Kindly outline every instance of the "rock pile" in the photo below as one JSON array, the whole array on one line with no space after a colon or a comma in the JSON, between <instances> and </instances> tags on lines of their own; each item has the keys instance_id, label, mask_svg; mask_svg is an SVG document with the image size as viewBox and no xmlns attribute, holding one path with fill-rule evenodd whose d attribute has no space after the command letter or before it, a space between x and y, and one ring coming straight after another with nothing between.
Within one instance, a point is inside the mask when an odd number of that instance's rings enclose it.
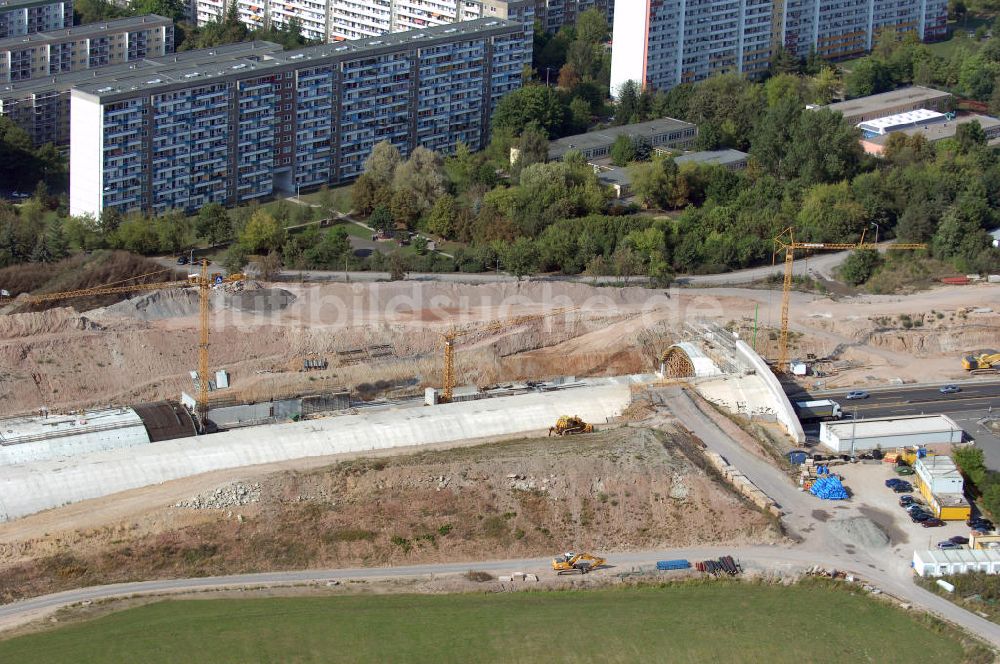
<instances>
[{"instance_id":1,"label":"rock pile","mask_svg":"<svg viewBox=\"0 0 1000 664\"><path fill-rule=\"evenodd\" d=\"M237 482L226 486L217 488L212 492L194 497L188 500L178 502L174 506L178 508L201 509L224 509L246 505L259 502L261 492L259 483L245 484Z\"/></svg>"}]
</instances>

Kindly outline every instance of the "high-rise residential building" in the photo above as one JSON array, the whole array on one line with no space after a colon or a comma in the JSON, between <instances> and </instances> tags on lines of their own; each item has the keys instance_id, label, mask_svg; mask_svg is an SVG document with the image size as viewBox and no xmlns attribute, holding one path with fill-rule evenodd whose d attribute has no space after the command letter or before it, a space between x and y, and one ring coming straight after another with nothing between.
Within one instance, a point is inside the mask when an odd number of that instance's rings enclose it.
<instances>
[{"instance_id":1,"label":"high-rise residential building","mask_svg":"<svg viewBox=\"0 0 1000 664\"><path fill-rule=\"evenodd\" d=\"M620 2L615 8L614 31L615 39L612 55L611 89L614 94L625 81L634 80L654 89L665 90L682 83L698 81L717 73L736 72L757 76L765 72L774 53L782 47L801 58L813 51L827 60L853 57L869 51L880 32L913 33L923 40L932 41L945 35L946 0L849 0L832 4L815 0L636 0L628 3Z\"/></svg>"},{"instance_id":2,"label":"high-rise residential building","mask_svg":"<svg viewBox=\"0 0 1000 664\"><path fill-rule=\"evenodd\" d=\"M574 26L580 13L592 8L596 8L607 16L610 25L614 15L615 0L535 0L535 16L544 31L554 33L564 26ZM635 2L635 0L623 0L623 3L630 2Z\"/></svg>"},{"instance_id":3,"label":"high-rise residential building","mask_svg":"<svg viewBox=\"0 0 1000 664\"><path fill-rule=\"evenodd\" d=\"M310 40L330 42L378 36L388 33L436 26L483 18L492 18L522 21L526 25L529 40L532 32L536 0L193 0L193 12L199 25L224 19L231 3L236 2L236 13L242 23L251 28L261 28L268 25L287 26L293 19L297 20L303 35Z\"/></svg>"},{"instance_id":4,"label":"high-rise residential building","mask_svg":"<svg viewBox=\"0 0 1000 664\"><path fill-rule=\"evenodd\" d=\"M0 40L0 83L15 82L165 55L173 51L174 26L171 19L156 15L148 15L121 19Z\"/></svg>"},{"instance_id":5,"label":"high-rise residential building","mask_svg":"<svg viewBox=\"0 0 1000 664\"><path fill-rule=\"evenodd\" d=\"M0 0L0 39L66 28L73 26L73 0L54 1L50 0Z\"/></svg>"},{"instance_id":6,"label":"high-rise residential building","mask_svg":"<svg viewBox=\"0 0 1000 664\"><path fill-rule=\"evenodd\" d=\"M147 58L122 64L0 84L0 115L9 118L25 131L36 146L50 142L58 146L68 146L70 138L70 90L75 86L98 80L130 79L141 74L153 79L158 69L182 66L193 67L210 64L222 58L231 58L238 54L242 57L258 57L265 53L283 51L279 44L258 41L227 45L198 51L190 51L158 58Z\"/></svg>"},{"instance_id":7,"label":"high-rise residential building","mask_svg":"<svg viewBox=\"0 0 1000 664\"><path fill-rule=\"evenodd\" d=\"M71 91L70 213L98 215L109 208L159 213L173 209L194 210L212 201L230 205L358 177L373 146L387 140L407 156L417 145L448 152L460 141L478 150L485 145L491 114L500 97L520 87L523 69L532 57L519 22L479 19L474 21L284 52L218 55L210 62L161 66L127 76L93 79Z\"/></svg>"}]
</instances>

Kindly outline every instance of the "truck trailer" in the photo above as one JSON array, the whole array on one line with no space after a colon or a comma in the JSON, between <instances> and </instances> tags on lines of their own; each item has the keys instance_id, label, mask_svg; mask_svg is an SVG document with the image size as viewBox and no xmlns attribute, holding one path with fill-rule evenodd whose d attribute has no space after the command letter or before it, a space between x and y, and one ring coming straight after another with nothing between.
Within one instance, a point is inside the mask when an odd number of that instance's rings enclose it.
<instances>
[{"instance_id":1,"label":"truck trailer","mask_svg":"<svg viewBox=\"0 0 1000 664\"><path fill-rule=\"evenodd\" d=\"M824 400L816 400L795 402L795 407L800 421L840 419L842 416L842 410L840 404L832 400L826 399Z\"/></svg>"}]
</instances>

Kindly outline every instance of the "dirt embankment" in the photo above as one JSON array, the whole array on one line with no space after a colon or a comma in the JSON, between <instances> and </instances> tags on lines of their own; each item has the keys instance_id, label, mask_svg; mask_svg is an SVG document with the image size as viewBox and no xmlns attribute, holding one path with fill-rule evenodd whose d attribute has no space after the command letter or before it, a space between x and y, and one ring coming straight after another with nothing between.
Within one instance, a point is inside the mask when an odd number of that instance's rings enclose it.
<instances>
[{"instance_id":1,"label":"dirt embankment","mask_svg":"<svg viewBox=\"0 0 1000 664\"><path fill-rule=\"evenodd\" d=\"M530 440L397 457L349 461L316 471L277 473L255 478L233 497L231 489L188 498L132 519L85 532L52 533L40 540L14 541L0 545L0 601L98 583L313 567L370 566L542 556L569 549L607 551L714 543L760 543L780 540L770 520L714 481L688 459L692 443L683 433L657 434L645 429L621 428L586 436ZM185 505L223 505L216 509L193 509ZM147 524L186 523L157 530Z\"/></svg>"}]
</instances>

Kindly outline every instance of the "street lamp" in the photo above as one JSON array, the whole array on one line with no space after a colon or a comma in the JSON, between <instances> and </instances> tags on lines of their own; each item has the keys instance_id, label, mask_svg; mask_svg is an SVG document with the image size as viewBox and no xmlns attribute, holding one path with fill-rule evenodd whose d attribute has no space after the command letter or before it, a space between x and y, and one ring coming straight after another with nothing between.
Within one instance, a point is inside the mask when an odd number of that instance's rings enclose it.
<instances>
[{"instance_id":1,"label":"street lamp","mask_svg":"<svg viewBox=\"0 0 1000 664\"><path fill-rule=\"evenodd\" d=\"M875 229L876 233L875 234L875 243L877 246L878 242L878 241L880 226L878 223L874 222L870 222L870 227L876 228Z\"/></svg>"}]
</instances>

